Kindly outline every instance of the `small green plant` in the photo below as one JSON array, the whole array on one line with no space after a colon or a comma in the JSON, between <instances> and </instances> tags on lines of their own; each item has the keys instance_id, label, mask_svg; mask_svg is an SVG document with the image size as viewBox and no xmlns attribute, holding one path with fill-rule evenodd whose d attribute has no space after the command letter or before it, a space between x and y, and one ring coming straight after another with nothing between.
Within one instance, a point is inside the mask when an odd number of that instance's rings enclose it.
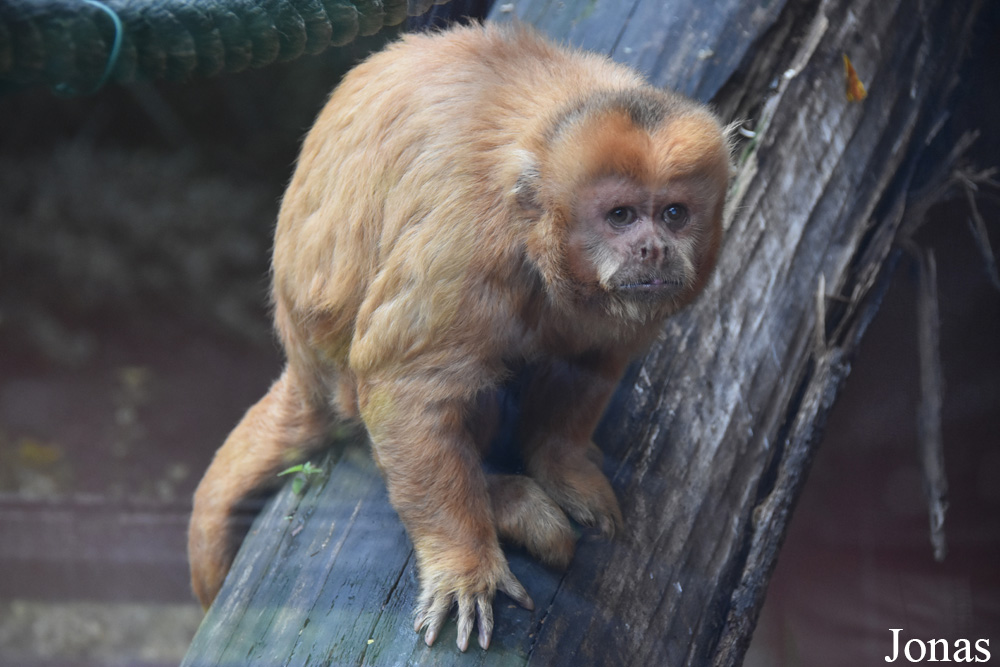
<instances>
[{"instance_id":1,"label":"small green plant","mask_svg":"<svg viewBox=\"0 0 1000 667\"><path fill-rule=\"evenodd\" d=\"M308 462L293 466L279 472L277 476L282 476L290 474L297 474L292 483L292 491L297 495L301 495L305 487L305 484L311 476L323 475L323 469Z\"/></svg>"}]
</instances>

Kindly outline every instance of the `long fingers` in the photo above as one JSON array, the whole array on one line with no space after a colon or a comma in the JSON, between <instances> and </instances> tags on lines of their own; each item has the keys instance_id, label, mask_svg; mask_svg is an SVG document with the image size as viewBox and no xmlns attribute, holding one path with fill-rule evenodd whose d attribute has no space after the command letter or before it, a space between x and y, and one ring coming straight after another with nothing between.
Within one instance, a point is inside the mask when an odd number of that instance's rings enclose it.
<instances>
[{"instance_id":1,"label":"long fingers","mask_svg":"<svg viewBox=\"0 0 1000 667\"><path fill-rule=\"evenodd\" d=\"M529 610L534 610L534 603L524 587L512 573L508 570L504 577L498 583L498 590L503 592L514 600L524 608Z\"/></svg>"},{"instance_id":2,"label":"long fingers","mask_svg":"<svg viewBox=\"0 0 1000 667\"><path fill-rule=\"evenodd\" d=\"M457 646L463 652L467 651L471 632L476 616L477 603L479 596L464 594L459 597L458 610L458 627ZM479 618L480 634L482 631L483 619ZM488 602L486 606L492 612L490 604ZM492 618L489 623L492 625Z\"/></svg>"},{"instance_id":3,"label":"long fingers","mask_svg":"<svg viewBox=\"0 0 1000 667\"><path fill-rule=\"evenodd\" d=\"M458 616L457 621L457 647L464 652L468 649L473 627L478 629L477 637L479 645L482 649L487 649L491 643L494 621L492 605L493 594L490 590L477 593L466 593L457 595ZM446 592L429 595L420 603L414 625L415 632L425 631L424 640L429 647L436 641L456 597L455 593ZM521 583L507 570L496 587L528 610L534 610L534 603Z\"/></svg>"},{"instance_id":4,"label":"long fingers","mask_svg":"<svg viewBox=\"0 0 1000 667\"><path fill-rule=\"evenodd\" d=\"M425 641L428 646L433 645L448 615L452 600L452 595L437 595L421 604L413 628L418 632L426 626Z\"/></svg>"},{"instance_id":5,"label":"long fingers","mask_svg":"<svg viewBox=\"0 0 1000 667\"><path fill-rule=\"evenodd\" d=\"M492 601L481 597L476 601L479 615L478 634L478 640L479 644L482 649L488 649L491 641L493 626L493 618Z\"/></svg>"}]
</instances>

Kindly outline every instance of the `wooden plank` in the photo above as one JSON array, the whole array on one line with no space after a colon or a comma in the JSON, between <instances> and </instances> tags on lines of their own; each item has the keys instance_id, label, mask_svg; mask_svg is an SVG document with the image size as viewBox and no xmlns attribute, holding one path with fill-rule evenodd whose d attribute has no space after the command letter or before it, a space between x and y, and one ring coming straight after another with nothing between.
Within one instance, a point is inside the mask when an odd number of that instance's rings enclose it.
<instances>
[{"instance_id":1,"label":"wooden plank","mask_svg":"<svg viewBox=\"0 0 1000 667\"><path fill-rule=\"evenodd\" d=\"M656 82L673 72L686 90L709 96L727 115L749 118L757 136L744 150L718 271L696 304L668 322L660 341L635 369L596 435L626 518L626 534L609 543L584 535L568 573L553 573L514 553L510 565L538 603L534 613L515 608L501 595L494 643L489 651L455 652L453 623L432 650L426 648L410 624L415 597L412 558L364 450L349 450L330 471L331 481L297 500L286 487L249 536L219 600L210 612L184 664L258 663L321 664L563 664L672 665L739 664L751 634L780 544L822 426L877 301L914 168L942 115L969 27L981 8L981 0L925 0L917 10L906 0L819 0L809 3L773 3L760 10L724 0L711 8L696 2L612 4L519 1L499 18L518 16L555 35L649 68ZM870 92L864 103L847 101L842 59L848 53ZM302 560L329 536L337 536L338 554Z\"/></svg>"}]
</instances>

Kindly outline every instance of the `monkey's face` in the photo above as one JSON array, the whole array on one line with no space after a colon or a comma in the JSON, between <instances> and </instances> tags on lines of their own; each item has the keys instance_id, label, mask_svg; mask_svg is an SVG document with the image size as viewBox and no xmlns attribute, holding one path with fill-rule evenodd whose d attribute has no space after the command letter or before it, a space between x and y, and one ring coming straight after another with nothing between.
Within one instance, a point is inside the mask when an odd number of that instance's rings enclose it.
<instances>
[{"instance_id":1,"label":"monkey's face","mask_svg":"<svg viewBox=\"0 0 1000 667\"><path fill-rule=\"evenodd\" d=\"M567 241L567 266L573 281L604 300L619 315L644 318L677 308L690 300L699 287L713 262L718 239L721 205L719 188L706 187L705 176L678 178L662 183L642 183L625 176L610 175L597 178L581 189L572 208Z\"/></svg>"},{"instance_id":2,"label":"monkey's face","mask_svg":"<svg viewBox=\"0 0 1000 667\"><path fill-rule=\"evenodd\" d=\"M627 325L653 323L691 301L705 283L713 267L721 235L721 219L729 175L729 151L725 132L715 117L691 101L663 92L645 88L590 95L556 114L540 148L521 161L521 172L512 192L526 218L537 220L526 242L528 254L539 269L555 302L579 305Z\"/></svg>"}]
</instances>

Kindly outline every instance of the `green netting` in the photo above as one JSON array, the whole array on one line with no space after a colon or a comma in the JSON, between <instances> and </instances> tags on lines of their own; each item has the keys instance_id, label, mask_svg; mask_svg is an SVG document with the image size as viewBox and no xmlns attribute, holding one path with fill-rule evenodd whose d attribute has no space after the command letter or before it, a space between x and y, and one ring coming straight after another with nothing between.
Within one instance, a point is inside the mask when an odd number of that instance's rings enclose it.
<instances>
[{"instance_id":1,"label":"green netting","mask_svg":"<svg viewBox=\"0 0 1000 667\"><path fill-rule=\"evenodd\" d=\"M384 26L394 25L431 7L431 0L5 0L0 3L0 83L11 85L44 84L64 93L85 93L100 87L106 81L126 82L138 78L185 79L194 76L210 76L288 60L350 42L358 36L373 34ZM448 0L433 0L436 5Z\"/></svg>"}]
</instances>

